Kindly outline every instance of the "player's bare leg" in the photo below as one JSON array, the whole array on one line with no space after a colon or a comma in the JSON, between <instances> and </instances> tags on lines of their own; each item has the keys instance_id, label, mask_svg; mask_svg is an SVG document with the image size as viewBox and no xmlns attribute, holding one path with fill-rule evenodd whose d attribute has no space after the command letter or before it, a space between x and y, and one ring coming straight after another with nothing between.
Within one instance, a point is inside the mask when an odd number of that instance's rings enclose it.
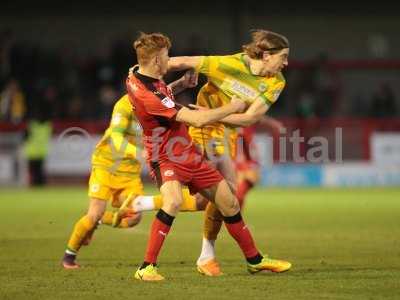
<instances>
[{"instance_id":1,"label":"player's bare leg","mask_svg":"<svg viewBox=\"0 0 400 300\"><path fill-rule=\"evenodd\" d=\"M200 255L197 261L197 268L200 273L209 276L220 276L222 273L219 264L216 259L215 248L215 242L222 225L223 217L215 204L210 201L207 205L204 216L203 232L202 247ZM224 157L219 157L217 161L214 165L221 173L225 179L231 191L235 194L236 182L236 174L232 160L226 156Z\"/></svg>"},{"instance_id":2,"label":"player's bare leg","mask_svg":"<svg viewBox=\"0 0 400 300\"><path fill-rule=\"evenodd\" d=\"M135 212L142 212L146 211L157 210L161 208L164 203L162 195L157 195L153 196L136 196L129 207ZM183 188L182 191L183 200L180 207L180 211L193 211L204 210L207 200L200 196L196 196L190 195L188 188Z\"/></svg>"},{"instance_id":3,"label":"player's bare leg","mask_svg":"<svg viewBox=\"0 0 400 300\"><path fill-rule=\"evenodd\" d=\"M127 217L131 217L138 214L142 212L148 211L159 210L163 205L164 201L161 195L150 196L138 195L140 196L135 196L130 199L128 198L121 202L120 208L117 212L112 215L112 225L115 227L121 227L120 222ZM194 195L190 195L189 190L185 187L182 191L183 201L180 207L180 212L187 212L200 211L204 210L207 205L209 201L199 194ZM126 228L123 225L122 228Z\"/></svg>"},{"instance_id":4,"label":"player's bare leg","mask_svg":"<svg viewBox=\"0 0 400 300\"><path fill-rule=\"evenodd\" d=\"M203 196L215 202L224 219L225 226L230 234L236 241L240 247L247 261L247 268L250 273L256 273L262 271L283 272L288 270L291 268L291 264L287 261L272 259L260 254L256 247L251 234L241 216L239 204L236 198L231 192L227 184L223 179L217 186L202 191Z\"/></svg>"},{"instance_id":5,"label":"player's bare leg","mask_svg":"<svg viewBox=\"0 0 400 300\"><path fill-rule=\"evenodd\" d=\"M90 199L89 208L87 214L84 216L76 223L68 243L67 249L66 249L62 263L64 268L69 269L74 269L79 268L79 265L75 262L77 254L80 248L83 244L88 235L92 235L97 226L98 222L102 217L105 211L108 202L100 199L92 198Z\"/></svg>"},{"instance_id":6,"label":"player's bare leg","mask_svg":"<svg viewBox=\"0 0 400 300\"><path fill-rule=\"evenodd\" d=\"M225 221L226 226L230 234L238 243L245 255L245 257L251 261L261 261L262 257L255 247L255 246L249 231L245 226L241 217L239 204L232 192L226 180L222 180L217 186L201 191L202 195L214 202L213 205ZM219 268L215 266L214 270L211 268L205 268L203 264L198 264L198 271L206 275L213 276L222 275L217 272ZM217 264L215 258L213 263Z\"/></svg>"},{"instance_id":7,"label":"player's bare leg","mask_svg":"<svg viewBox=\"0 0 400 300\"><path fill-rule=\"evenodd\" d=\"M165 279L158 272L156 264L158 255L165 239L169 232L174 219L178 212L183 201L182 190L182 184L178 181L174 180L172 181L168 181L163 184L160 189L163 199L163 206L158 212L152 224L144 261L141 267L136 272L134 277L139 280L150 281L157 281Z\"/></svg>"}]
</instances>

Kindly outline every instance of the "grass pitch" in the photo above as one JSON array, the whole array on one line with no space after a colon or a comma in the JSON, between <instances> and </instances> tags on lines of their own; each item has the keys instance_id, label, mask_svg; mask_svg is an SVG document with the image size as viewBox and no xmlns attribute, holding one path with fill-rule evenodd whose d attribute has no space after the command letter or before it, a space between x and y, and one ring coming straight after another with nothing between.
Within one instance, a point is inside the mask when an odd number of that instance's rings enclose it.
<instances>
[{"instance_id":1,"label":"grass pitch","mask_svg":"<svg viewBox=\"0 0 400 300\"><path fill-rule=\"evenodd\" d=\"M287 259L293 263L293 270L283 274L265 274L249 275L246 271L244 261L239 250L224 228L217 245L217 252L225 275L218 278L207 278L196 273L195 262L201 246L202 213L182 213L176 220L159 259L160 271L168 279L161 283L149 283L133 281L133 274L143 258L150 223L155 213L147 213L140 225L131 229L118 229L102 226L96 233L91 245L81 249L79 260L83 268L79 270L63 270L59 265L68 238L74 223L87 208L86 190L82 188L47 188L43 189L0 189L0 299L176 299L400 299L400 189L256 189L250 193L244 215L246 220L253 232L259 248L274 257ZM155 189L146 189L150 193L154 193Z\"/></svg>"}]
</instances>

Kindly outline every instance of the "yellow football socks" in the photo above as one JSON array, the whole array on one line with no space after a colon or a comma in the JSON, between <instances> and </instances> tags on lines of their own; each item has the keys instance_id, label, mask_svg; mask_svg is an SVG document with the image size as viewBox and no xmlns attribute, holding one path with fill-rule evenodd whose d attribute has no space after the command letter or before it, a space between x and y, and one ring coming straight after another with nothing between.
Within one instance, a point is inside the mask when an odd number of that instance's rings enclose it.
<instances>
[{"instance_id":1,"label":"yellow football socks","mask_svg":"<svg viewBox=\"0 0 400 300\"><path fill-rule=\"evenodd\" d=\"M128 228L130 227L128 222L128 218L123 218L118 226L118 228L122 228L126 229L124 228Z\"/></svg>"},{"instance_id":2,"label":"yellow football socks","mask_svg":"<svg viewBox=\"0 0 400 300\"><path fill-rule=\"evenodd\" d=\"M161 208L163 204L162 196L160 195L155 195L154 197L153 195L154 209L154 210L158 210L161 209Z\"/></svg>"},{"instance_id":3,"label":"yellow football socks","mask_svg":"<svg viewBox=\"0 0 400 300\"><path fill-rule=\"evenodd\" d=\"M101 223L107 225L112 225L113 219L113 212L111 211L105 211L103 216L101 220Z\"/></svg>"},{"instance_id":4,"label":"yellow football socks","mask_svg":"<svg viewBox=\"0 0 400 300\"><path fill-rule=\"evenodd\" d=\"M182 191L183 198L183 202L181 206L180 211L197 211L197 209L196 200L194 196L190 195L190 194L189 190L185 188ZM161 195L157 195L152 197L153 198L154 206L154 210L158 210L162 207L163 203L163 200Z\"/></svg>"},{"instance_id":5,"label":"yellow football socks","mask_svg":"<svg viewBox=\"0 0 400 300\"><path fill-rule=\"evenodd\" d=\"M86 214L85 216L80 219L75 225L72 233L70 238L68 242L67 249L73 252L78 252L82 244L82 242L88 233L93 229L94 229L95 225L89 218Z\"/></svg>"}]
</instances>

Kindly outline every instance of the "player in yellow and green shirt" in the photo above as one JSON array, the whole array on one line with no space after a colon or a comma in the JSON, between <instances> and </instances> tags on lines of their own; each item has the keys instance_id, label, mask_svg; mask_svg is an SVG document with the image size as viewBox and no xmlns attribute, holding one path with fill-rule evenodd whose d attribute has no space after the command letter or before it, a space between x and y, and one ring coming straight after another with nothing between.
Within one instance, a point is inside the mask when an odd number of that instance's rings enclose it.
<instances>
[{"instance_id":1,"label":"player in yellow and green shirt","mask_svg":"<svg viewBox=\"0 0 400 300\"><path fill-rule=\"evenodd\" d=\"M222 120L223 122L200 128L191 127L189 131L193 140L204 152L226 179L234 192L236 187L236 178L232 160L229 153L229 135L227 127L246 127L258 122L277 100L285 85L285 80L281 72L288 63L289 49L289 43L287 38L274 32L263 30L254 30L252 34L252 42L243 46L243 52L232 55L220 56L212 56L174 57L169 60L169 70L183 70L191 68L206 76L208 81L201 89L197 97L197 108L215 108L229 103L233 97L240 97L248 103L248 109L243 113L231 115ZM215 258L214 244L222 223L221 215L213 203L208 203L206 210L202 251L197 262L199 272L211 276L217 276L222 274Z\"/></svg>"},{"instance_id":2,"label":"player in yellow and green shirt","mask_svg":"<svg viewBox=\"0 0 400 300\"><path fill-rule=\"evenodd\" d=\"M163 201L160 195L154 196L144 196L143 185L140 177L141 169L138 146L141 140L142 132L135 117L133 108L129 100L129 96L125 95L117 101L114 107L110 123L102 138L96 146L92 156L92 169L89 181L88 195L90 200L88 212L76 223L67 245L62 264L65 269L75 269L80 267L75 261L78 252L82 245L88 244L91 237L98 224L106 224L121 228L131 227L139 223L141 217L140 212L162 208ZM196 198L190 195L188 190L183 190L184 200L181 211L194 211L204 209L205 200L201 198ZM182 78L172 83L170 87L174 93L178 93L185 88L192 87L197 84L197 77L188 72ZM106 210L109 200L113 207L122 207L133 213L123 214L124 209L115 213Z\"/></svg>"}]
</instances>

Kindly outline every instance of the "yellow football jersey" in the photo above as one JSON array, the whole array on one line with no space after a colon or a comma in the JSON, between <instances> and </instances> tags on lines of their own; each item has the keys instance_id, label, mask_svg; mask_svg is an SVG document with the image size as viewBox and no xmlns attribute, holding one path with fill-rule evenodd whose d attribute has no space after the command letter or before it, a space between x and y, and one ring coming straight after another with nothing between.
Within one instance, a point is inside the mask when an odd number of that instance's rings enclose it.
<instances>
[{"instance_id":1,"label":"yellow football jersey","mask_svg":"<svg viewBox=\"0 0 400 300\"><path fill-rule=\"evenodd\" d=\"M273 104L278 98L285 85L285 80L281 72L274 76L267 77L252 75L249 68L243 59L244 53L239 53L234 55L220 56L203 56L200 63L195 70L207 76L208 82L201 89L198 96L197 104L211 108L219 107L225 104L229 103L230 99L235 95L251 103L256 99L260 97L269 105Z\"/></svg>"},{"instance_id":2,"label":"yellow football jersey","mask_svg":"<svg viewBox=\"0 0 400 300\"><path fill-rule=\"evenodd\" d=\"M114 106L112 116L109 127L105 132L102 138L97 145L92 156L92 166L98 168L102 168L115 175L132 176L136 176L140 175L141 169L140 163L137 159L137 149L136 145L141 141L142 131L135 117L132 105L131 104L128 95L124 95L121 99L118 100Z\"/></svg>"},{"instance_id":3,"label":"yellow football jersey","mask_svg":"<svg viewBox=\"0 0 400 300\"><path fill-rule=\"evenodd\" d=\"M285 85L285 80L281 72L274 76L265 77L253 75L244 60L244 53L224 56L203 56L195 71L203 74L208 77L208 82L202 87L197 96L197 105L209 108L217 108L229 103L232 97L235 95L250 103L261 97L270 107L278 98ZM212 149L216 155L223 154L226 147L229 143L229 133L225 131L225 127L221 123L217 123L200 128L189 127L189 132L194 142L199 145L204 149Z\"/></svg>"}]
</instances>

